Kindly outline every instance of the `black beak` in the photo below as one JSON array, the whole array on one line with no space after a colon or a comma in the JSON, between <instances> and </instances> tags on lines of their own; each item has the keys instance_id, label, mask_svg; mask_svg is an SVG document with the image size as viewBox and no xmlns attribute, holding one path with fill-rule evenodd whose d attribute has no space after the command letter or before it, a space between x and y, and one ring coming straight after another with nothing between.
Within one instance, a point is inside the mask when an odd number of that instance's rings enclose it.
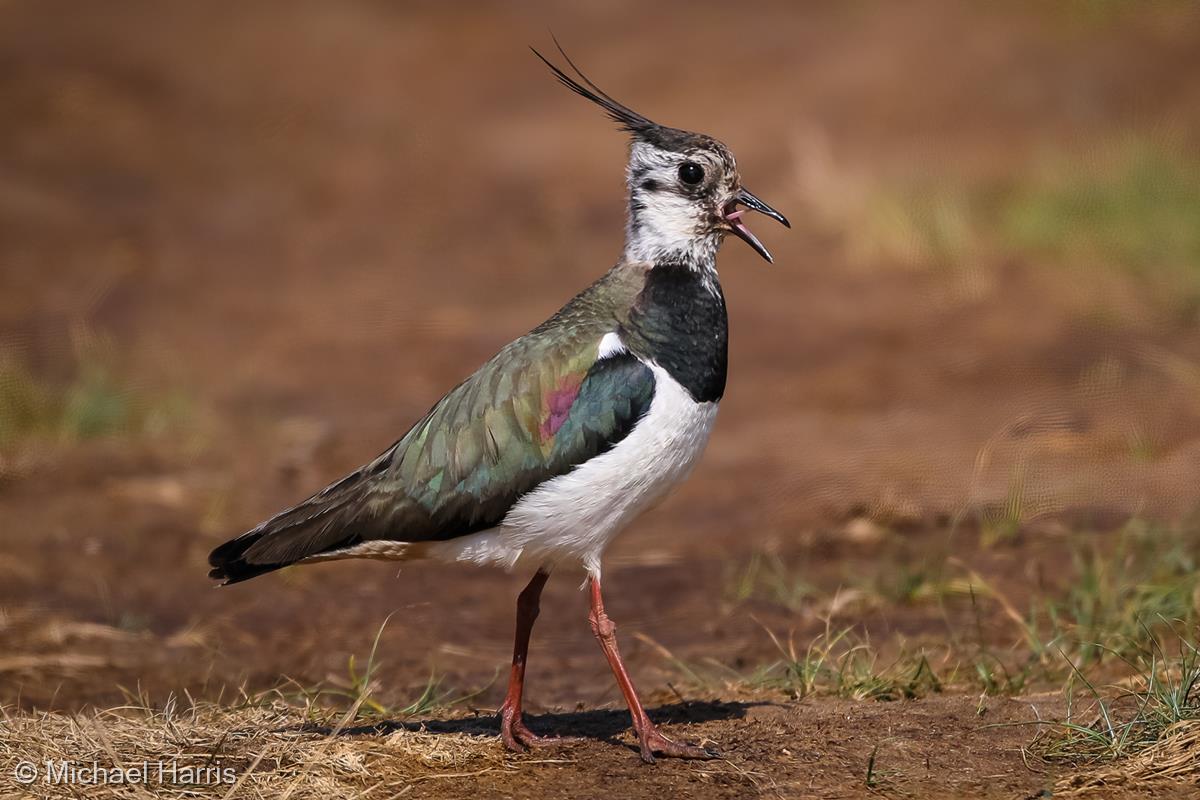
<instances>
[{"instance_id":1,"label":"black beak","mask_svg":"<svg viewBox=\"0 0 1200 800\"><path fill-rule=\"evenodd\" d=\"M744 206L748 209L765 215L781 223L788 228L792 227L786 217L743 187L725 209L725 220L729 225L732 232L748 244L761 256L770 263L773 263L773 258L765 247L740 219L745 212L736 209L738 205Z\"/></svg>"}]
</instances>

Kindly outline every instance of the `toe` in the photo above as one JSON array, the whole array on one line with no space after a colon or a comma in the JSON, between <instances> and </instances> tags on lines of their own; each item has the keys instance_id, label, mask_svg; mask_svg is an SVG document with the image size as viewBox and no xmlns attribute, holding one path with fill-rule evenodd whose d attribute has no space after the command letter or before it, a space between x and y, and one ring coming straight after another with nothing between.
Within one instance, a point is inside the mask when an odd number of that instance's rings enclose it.
<instances>
[{"instance_id":1,"label":"toe","mask_svg":"<svg viewBox=\"0 0 1200 800\"><path fill-rule=\"evenodd\" d=\"M717 758L718 754L715 750L683 742L677 742L660 733L657 729L653 729L642 736L641 747L642 759L648 763L654 763L654 756L686 759L705 760Z\"/></svg>"},{"instance_id":2,"label":"toe","mask_svg":"<svg viewBox=\"0 0 1200 800\"><path fill-rule=\"evenodd\" d=\"M578 737L552 736L542 736L534 733L521 721L516 718L508 722L502 722L501 729L502 738L509 749L515 752L525 752L534 748L552 747L576 743L583 740Z\"/></svg>"},{"instance_id":3,"label":"toe","mask_svg":"<svg viewBox=\"0 0 1200 800\"><path fill-rule=\"evenodd\" d=\"M517 753L527 752L529 748L522 740L522 739L516 732L506 726L501 732L501 736L505 746L509 751Z\"/></svg>"}]
</instances>

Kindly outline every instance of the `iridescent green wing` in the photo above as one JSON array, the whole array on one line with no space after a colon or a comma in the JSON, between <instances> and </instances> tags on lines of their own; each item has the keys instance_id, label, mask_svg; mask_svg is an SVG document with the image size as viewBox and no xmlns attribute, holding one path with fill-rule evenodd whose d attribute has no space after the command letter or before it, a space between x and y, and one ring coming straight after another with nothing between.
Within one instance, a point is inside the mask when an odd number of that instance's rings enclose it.
<instances>
[{"instance_id":1,"label":"iridescent green wing","mask_svg":"<svg viewBox=\"0 0 1200 800\"><path fill-rule=\"evenodd\" d=\"M654 373L625 350L599 359L599 345L604 331L594 325L544 327L510 344L466 381L450 392L395 445L362 469L213 552L213 576L238 581L310 556L347 549L363 542L380 539L412 542L445 540L490 528L500 522L521 496L545 482L606 451L625 438L648 409L654 393Z\"/></svg>"},{"instance_id":2,"label":"iridescent green wing","mask_svg":"<svg viewBox=\"0 0 1200 800\"><path fill-rule=\"evenodd\" d=\"M369 500L385 517L397 497L402 497L404 523L390 527L386 537L407 541L444 540L496 525L521 495L608 449L625 437L648 407L653 394L653 374L629 353L598 360L599 336L572 336L564 341L517 341L434 408L398 445Z\"/></svg>"}]
</instances>

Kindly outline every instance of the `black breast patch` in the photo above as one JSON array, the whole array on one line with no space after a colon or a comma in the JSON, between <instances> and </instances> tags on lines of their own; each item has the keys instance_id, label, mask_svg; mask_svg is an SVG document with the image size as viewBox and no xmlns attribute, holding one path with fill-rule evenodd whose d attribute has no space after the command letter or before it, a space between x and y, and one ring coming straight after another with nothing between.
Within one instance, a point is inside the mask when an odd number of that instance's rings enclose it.
<instances>
[{"instance_id":1,"label":"black breast patch","mask_svg":"<svg viewBox=\"0 0 1200 800\"><path fill-rule=\"evenodd\" d=\"M631 348L640 355L657 363L682 385L696 402L716 402L723 396L727 373L728 326L724 297L714 277L710 288L701 272L684 264L657 264L648 272L645 286L630 311L626 334Z\"/></svg>"}]
</instances>

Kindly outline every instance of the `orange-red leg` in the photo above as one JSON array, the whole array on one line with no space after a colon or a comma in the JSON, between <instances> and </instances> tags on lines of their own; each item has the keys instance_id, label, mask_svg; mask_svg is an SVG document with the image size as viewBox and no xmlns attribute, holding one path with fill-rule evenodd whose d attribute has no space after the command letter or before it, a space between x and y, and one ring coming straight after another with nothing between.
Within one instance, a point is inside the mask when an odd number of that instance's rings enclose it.
<instances>
[{"instance_id":1,"label":"orange-red leg","mask_svg":"<svg viewBox=\"0 0 1200 800\"><path fill-rule=\"evenodd\" d=\"M539 570L518 597L517 606L517 617L511 673L507 694L499 712L502 740L511 751L523 752L531 747L558 744L571 740L560 737L537 736L527 728L522 717L522 699L525 670L532 627L539 613L541 592L549 576L547 572Z\"/></svg>"},{"instance_id":2,"label":"orange-red leg","mask_svg":"<svg viewBox=\"0 0 1200 800\"><path fill-rule=\"evenodd\" d=\"M593 631L609 663L617 683L623 694L631 713L633 727L639 739L642 761L653 763L656 755L681 758L708 759L716 757L716 752L697 746L673 741L664 736L650 720L641 703L618 650L615 634L616 626L605 613L599 576L590 576L591 609L589 619Z\"/></svg>"}]
</instances>

